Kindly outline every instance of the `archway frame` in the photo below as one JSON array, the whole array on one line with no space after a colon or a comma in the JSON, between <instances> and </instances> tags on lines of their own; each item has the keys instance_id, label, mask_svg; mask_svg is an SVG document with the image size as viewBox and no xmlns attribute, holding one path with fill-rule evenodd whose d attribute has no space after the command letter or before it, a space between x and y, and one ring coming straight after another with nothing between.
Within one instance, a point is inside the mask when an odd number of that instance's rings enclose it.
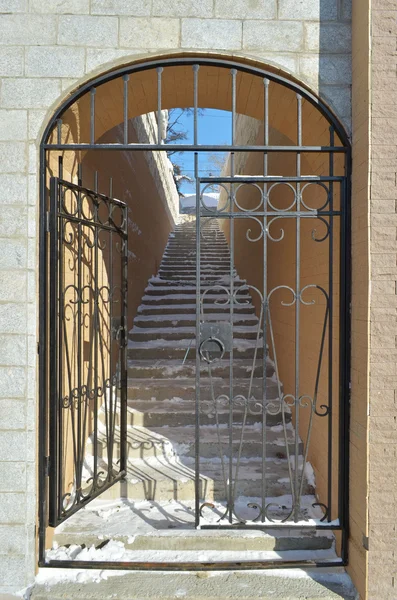
<instances>
[{"instance_id":1,"label":"archway frame","mask_svg":"<svg viewBox=\"0 0 397 600\"><path fill-rule=\"evenodd\" d=\"M317 146L291 145L286 146L263 144L236 146L232 135L231 145L198 145L197 140L197 77L194 78L194 142L190 144L174 144L178 151L206 152L211 150L244 152L343 153L345 157L345 207L341 238L345 244L340 250L343 257L341 276L341 313L345 318L340 326L341 338L340 362L341 366L340 392L345 401L343 411L339 419L340 449L345 461L339 466L342 494L341 502L342 558L334 565L347 565L349 457L350 352L350 291L351 283L350 196L351 150L349 138L343 126L326 103L304 85L289 77L261 67L226 58L182 55L169 58L155 57L107 71L85 82L66 98L53 114L44 131L40 145L40 203L39 264L39 320L40 326L39 339L39 566L83 568L172 569L230 569L269 568L269 563L228 563L222 567L219 563L210 565L178 564L172 567L159 563L144 565L140 563L105 563L91 562L74 564L68 561L57 561L45 562L45 536L47 479L49 467L46 444L46 438L48 429L46 367L48 358L46 337L47 323L46 307L47 287L46 272L48 220L46 173L46 156L48 151L83 151L100 150L128 152L133 151L167 151L173 148L172 144L162 145L159 132L157 144L128 143L128 134L124 135L124 143L108 144L95 141L95 92L100 86L117 79L123 79L126 83L130 74L156 69L158 76L157 112L159 131L161 121L161 73L165 67L190 66L199 66L219 67L256 76L285 87L312 104L330 124L342 145ZM66 111L87 94L90 98L90 143L62 143L62 117ZM128 118L127 98L124 94L124 117L123 128L126 133ZM300 561L296 563L270 565L274 567L293 566L301 567L305 564ZM235 103L232 98L233 111L232 118L234 123ZM54 134L56 141L50 140ZM334 566L329 561L326 566Z\"/></svg>"}]
</instances>

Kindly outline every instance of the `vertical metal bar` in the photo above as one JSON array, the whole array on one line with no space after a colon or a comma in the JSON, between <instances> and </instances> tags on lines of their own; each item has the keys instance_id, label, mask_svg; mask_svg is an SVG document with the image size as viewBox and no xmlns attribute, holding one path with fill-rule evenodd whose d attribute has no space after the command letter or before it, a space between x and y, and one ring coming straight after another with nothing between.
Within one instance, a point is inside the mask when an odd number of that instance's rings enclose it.
<instances>
[{"instance_id":1,"label":"vertical metal bar","mask_svg":"<svg viewBox=\"0 0 397 600\"><path fill-rule=\"evenodd\" d=\"M50 470L49 490L50 494L49 499L49 523L55 527L60 517L58 500L58 455L60 444L58 424L59 404L58 375L57 365L58 357L57 353L58 327L57 323L58 309L58 236L57 209L58 179L53 177L50 181L50 252L49 260L50 284L49 294L50 312L49 342L50 344L49 353L49 408L50 426L49 430Z\"/></svg>"},{"instance_id":2,"label":"vertical metal bar","mask_svg":"<svg viewBox=\"0 0 397 600\"><path fill-rule=\"evenodd\" d=\"M351 151L350 147L346 159L345 170L347 174L341 187L341 212L342 210L340 233L340 350L339 377L339 466L340 474L339 481L338 500L339 516L342 528L342 559L347 565L348 557L349 517L349 460L350 456L349 439L350 415L350 393L351 319L350 315L351 305L351 218L350 195Z\"/></svg>"},{"instance_id":3,"label":"vertical metal bar","mask_svg":"<svg viewBox=\"0 0 397 600\"><path fill-rule=\"evenodd\" d=\"M195 386L195 526L199 528L200 522L200 430L200 356L199 352L200 334L200 317L201 309L200 302L201 298L200 279L200 257L201 253L200 220L200 185L198 161L198 153L196 152L194 156L194 164L196 184L196 363Z\"/></svg>"},{"instance_id":4,"label":"vertical metal bar","mask_svg":"<svg viewBox=\"0 0 397 600\"><path fill-rule=\"evenodd\" d=\"M98 346L99 342L98 337L100 334L99 311L99 303L100 297L98 277L99 277L99 222L97 198L95 198L96 204L95 203L94 221L95 225L94 234L95 237L94 242L94 302L94 338L93 342L94 348L94 376L93 380L94 396L94 427L93 438L94 454L93 475L94 489L96 489L98 484L98 458L99 454L98 443L98 389L99 385L98 368ZM98 192L98 171L94 172L94 189L96 195Z\"/></svg>"},{"instance_id":5,"label":"vertical metal bar","mask_svg":"<svg viewBox=\"0 0 397 600\"><path fill-rule=\"evenodd\" d=\"M123 130L124 136L123 134L124 142L123 142L126 146L128 143L128 90L129 74L123 76Z\"/></svg>"},{"instance_id":6,"label":"vertical metal bar","mask_svg":"<svg viewBox=\"0 0 397 600\"><path fill-rule=\"evenodd\" d=\"M162 79L163 67L156 67L157 75L157 143L160 145L162 142L161 132L162 124L162 108L161 110L162 102Z\"/></svg>"},{"instance_id":7,"label":"vertical metal bar","mask_svg":"<svg viewBox=\"0 0 397 600\"><path fill-rule=\"evenodd\" d=\"M236 82L237 70L235 69L231 69L232 83L232 119L231 142L234 147L235 144L235 140L236 118Z\"/></svg>"},{"instance_id":8,"label":"vertical metal bar","mask_svg":"<svg viewBox=\"0 0 397 600\"><path fill-rule=\"evenodd\" d=\"M123 206L123 213L125 228L124 234L122 240L124 243L124 252L122 255L122 273L121 271L122 280L121 285L123 294L122 299L122 316L121 325L123 328L122 335L120 339L121 348L120 357L120 381L121 385L120 394L120 443L121 447L120 460L120 470L127 471L127 352L128 330L128 262L128 216L127 207Z\"/></svg>"},{"instance_id":9,"label":"vertical metal bar","mask_svg":"<svg viewBox=\"0 0 397 600\"><path fill-rule=\"evenodd\" d=\"M52 365L52 369L58 369L58 395L57 399L58 409L58 421L57 425L59 433L58 456L58 511L59 519L62 514L62 500L63 492L62 488L63 482L63 458L62 454L64 446L63 440L64 428L64 424L63 415L65 410L62 403L64 382L63 379L63 341L64 329L63 325L65 317L64 311L65 307L65 292L63 268L64 258L64 241L65 237L64 233L65 221L63 216L62 195L64 192L58 178L56 194L57 194L56 214L57 225L59 232L57 230L57 239L58 255L57 260L59 276L58 279L58 290L57 294L58 310L59 315L57 319L58 335L58 346L57 365ZM59 176L61 179L63 172L63 159L61 155L59 158Z\"/></svg>"},{"instance_id":10,"label":"vertical metal bar","mask_svg":"<svg viewBox=\"0 0 397 600\"><path fill-rule=\"evenodd\" d=\"M193 65L193 92L194 100L193 98L194 104L194 139L193 144L196 145L198 144L198 79L199 65Z\"/></svg>"},{"instance_id":11,"label":"vertical metal bar","mask_svg":"<svg viewBox=\"0 0 397 600\"><path fill-rule=\"evenodd\" d=\"M82 416L81 414L82 400L81 396L82 392L82 358L83 344L82 331L83 327L82 320L82 274L83 260L82 253L82 225L81 220L82 216L81 207L81 193L79 189L77 196L78 207L77 208L77 214L79 221L77 225L77 295L77 356L76 358L77 366L77 444L76 463L77 467L75 475L76 481L76 498L78 503L81 497L81 487L82 483L81 479L82 471ZM78 185L82 187L82 165L78 164ZM71 410L75 411L75 406L71 405Z\"/></svg>"},{"instance_id":12,"label":"vertical metal bar","mask_svg":"<svg viewBox=\"0 0 397 600\"><path fill-rule=\"evenodd\" d=\"M90 89L90 142L92 145L95 144L95 101L96 87L95 89L94 87Z\"/></svg>"},{"instance_id":13,"label":"vertical metal bar","mask_svg":"<svg viewBox=\"0 0 397 600\"><path fill-rule=\"evenodd\" d=\"M266 519L265 512L267 490L266 481L266 458L267 454L266 450L267 436L267 375L266 371L267 355L267 321L268 301L267 297L268 293L267 288L267 216L266 216L268 201L267 195L268 189L267 183L264 183L263 192L263 211L265 215L263 218L263 309L263 356L262 389L262 471L261 494L262 522ZM267 147L269 139L269 80L265 78L264 82L264 143ZM268 176L268 156L266 152L264 154L264 176ZM257 325L261 328L261 322Z\"/></svg>"},{"instance_id":14,"label":"vertical metal bar","mask_svg":"<svg viewBox=\"0 0 397 600\"><path fill-rule=\"evenodd\" d=\"M229 267L230 285L230 312L229 316L230 322L231 340L231 344L229 356L229 420L228 424L229 428L229 475L228 516L230 524L233 520L234 502L234 496L233 498L234 489L237 489L237 482L234 482L233 471L233 422L234 412L233 408L234 388L234 374L233 370L234 354L234 330L233 326L234 318L234 245L235 241L234 236L234 219L229 217L230 227L230 263ZM236 94L236 81L237 69L231 69L232 85L232 145L235 144ZM230 191L230 212L234 213L234 184L231 182ZM230 157L231 178L235 177L235 159L234 152L231 152Z\"/></svg>"},{"instance_id":15,"label":"vertical metal bar","mask_svg":"<svg viewBox=\"0 0 397 600\"><path fill-rule=\"evenodd\" d=\"M329 210L331 214L329 218L329 263L328 267L329 271L329 310L328 333L328 422L328 497L327 501L328 515L328 521L332 521L332 489L333 467L333 367L333 270L334 266L333 259L333 223L334 197L333 199L334 189L333 182L329 182ZM332 152L329 155L329 175L334 176L334 156ZM330 126L330 144L334 145L334 127Z\"/></svg>"},{"instance_id":16,"label":"vertical metal bar","mask_svg":"<svg viewBox=\"0 0 397 600\"><path fill-rule=\"evenodd\" d=\"M40 151L40 216L39 239L39 364L39 409L38 474L38 556L39 566L45 563L46 532L46 525L48 505L47 497L48 485L44 462L47 454L48 434L48 405L47 360L48 356L47 347L47 314L48 302L47 293L48 272L47 259L48 245L46 227L47 202L46 181L46 152L41 144Z\"/></svg>"},{"instance_id":17,"label":"vertical metal bar","mask_svg":"<svg viewBox=\"0 0 397 600\"><path fill-rule=\"evenodd\" d=\"M58 158L58 175L59 179L63 179L63 155L60 155Z\"/></svg>"},{"instance_id":18,"label":"vertical metal bar","mask_svg":"<svg viewBox=\"0 0 397 600\"><path fill-rule=\"evenodd\" d=\"M301 226L299 213L301 208L300 187L300 183L296 184L296 209L297 213L296 220L296 280L295 285L296 289L295 312L295 458L294 463L295 467L294 476L294 520L296 523L299 519L299 488L299 436L300 414L300 401L299 397L300 391L300 267L301 254L300 245ZM298 146L302 146L302 97L297 93L297 142ZM299 178L301 174L301 154L297 151L296 162L296 174ZM303 475L304 464L302 467L302 477Z\"/></svg>"},{"instance_id":19,"label":"vertical metal bar","mask_svg":"<svg viewBox=\"0 0 397 600\"><path fill-rule=\"evenodd\" d=\"M108 481L110 482L112 478L113 467L114 441L114 425L115 421L114 416L113 380L112 367L113 369L113 295L114 289L113 285L114 281L113 274L113 232L112 228L109 232L110 243L109 254L109 359L108 363L109 367L108 378L110 383L109 390L109 427L107 444L108 452ZM109 205L109 214L111 214L110 209ZM105 385L105 394L106 392L106 383Z\"/></svg>"}]
</instances>

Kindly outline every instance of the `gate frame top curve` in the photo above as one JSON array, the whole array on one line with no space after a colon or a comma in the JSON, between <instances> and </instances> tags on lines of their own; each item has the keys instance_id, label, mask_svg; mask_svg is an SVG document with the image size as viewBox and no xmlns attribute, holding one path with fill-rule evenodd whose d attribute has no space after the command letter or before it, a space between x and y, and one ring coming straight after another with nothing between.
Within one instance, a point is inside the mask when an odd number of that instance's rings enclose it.
<instances>
[{"instance_id":1,"label":"gate frame top curve","mask_svg":"<svg viewBox=\"0 0 397 600\"><path fill-rule=\"evenodd\" d=\"M143 71L166 67L203 65L238 71L269 80L291 90L314 106L329 123L338 137L341 145L337 147L312 148L311 151L340 152L346 155L346 168L345 175L346 183L345 202L346 218L344 225L346 265L344 275L345 294L344 305L348 310L350 299L350 196L351 146L348 134L343 125L326 103L304 84L297 81L291 76L274 72L271 67L252 65L241 59L230 59L224 56L212 56L190 55L162 57L146 59L109 70L90 79L73 91L56 109L45 127L40 144L40 200L39 269L40 293L39 376L39 436L39 566L83 568L123 568L138 569L147 568L155 570L174 569L231 569L268 568L270 563L225 563L194 567L191 563L177 564L173 567L165 567L163 563L146 564L140 563L101 563L95 562L70 564L69 561L52 561L53 564L45 562L46 497L48 466L46 439L48 427L46 371L47 367L46 330L47 326L46 303L48 284L46 280L46 265L48 245L47 236L47 215L46 160L47 152L51 150L88 150L104 147L92 138L90 144L74 144L50 143L50 137L58 121L71 106L86 94L113 80ZM346 364L341 388L348 404L350 363L350 317L346 314L346 321L343 333L345 353L340 360L345 360ZM341 435L345 450L346 464L342 465L344 481L348 481L348 438L343 437L348 431L348 411L341 427ZM123 151L144 149L128 143L126 144L114 144L112 149ZM187 148L191 151L205 151L206 147L192 144ZM347 565L347 543L341 560L336 565ZM168 147L158 144L146 149L165 151ZM304 146L291 146L290 150L296 152L306 151ZM344 500L345 512L348 516L348 492ZM301 567L306 565L300 561L295 564L289 562L289 566ZM256 151L266 151L268 147L258 146ZM345 535L348 535L348 521L346 521ZM278 567L286 566L281 564L271 566ZM233 143L226 148L233 148ZM334 566L330 562L326 566Z\"/></svg>"}]
</instances>

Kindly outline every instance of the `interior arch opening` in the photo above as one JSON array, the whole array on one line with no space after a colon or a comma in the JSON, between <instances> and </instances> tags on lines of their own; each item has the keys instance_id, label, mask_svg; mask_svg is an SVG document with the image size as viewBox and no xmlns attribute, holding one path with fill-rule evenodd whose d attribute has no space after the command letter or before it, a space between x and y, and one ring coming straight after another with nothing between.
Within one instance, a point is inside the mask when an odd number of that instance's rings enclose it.
<instances>
[{"instance_id":1,"label":"interior arch opening","mask_svg":"<svg viewBox=\"0 0 397 600\"><path fill-rule=\"evenodd\" d=\"M76 93L56 115L44 138L43 210L49 213L49 233L43 233L48 259L45 269L49 284L43 294L49 317L43 328L49 346L42 374L47 380L48 452L51 458L49 487L50 525L56 527L54 542L46 546L46 561L142 562L198 564L228 562L308 561L331 565L343 562L346 516L347 475L345 457L347 412L346 385L348 190L348 144L343 130L325 106L305 89L272 73L226 61L182 59L137 66L104 76Z\"/></svg>"}]
</instances>

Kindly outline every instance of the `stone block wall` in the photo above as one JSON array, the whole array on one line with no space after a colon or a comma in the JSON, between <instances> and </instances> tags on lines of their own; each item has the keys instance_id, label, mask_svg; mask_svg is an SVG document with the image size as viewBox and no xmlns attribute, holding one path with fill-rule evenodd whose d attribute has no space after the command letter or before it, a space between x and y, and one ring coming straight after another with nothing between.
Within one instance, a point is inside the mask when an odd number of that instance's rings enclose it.
<instances>
[{"instance_id":1,"label":"stone block wall","mask_svg":"<svg viewBox=\"0 0 397 600\"><path fill-rule=\"evenodd\" d=\"M32 581L37 561L35 554L37 435L37 313L38 243L37 239L38 207L38 150L41 134L56 105L80 82L115 65L125 64L139 58L181 52L209 52L257 60L284 69L319 93L331 105L348 128L350 123L351 54L350 49L350 0L173 0L0 0L0 362L1 387L0 402L0 593L21 588Z\"/></svg>"}]
</instances>

